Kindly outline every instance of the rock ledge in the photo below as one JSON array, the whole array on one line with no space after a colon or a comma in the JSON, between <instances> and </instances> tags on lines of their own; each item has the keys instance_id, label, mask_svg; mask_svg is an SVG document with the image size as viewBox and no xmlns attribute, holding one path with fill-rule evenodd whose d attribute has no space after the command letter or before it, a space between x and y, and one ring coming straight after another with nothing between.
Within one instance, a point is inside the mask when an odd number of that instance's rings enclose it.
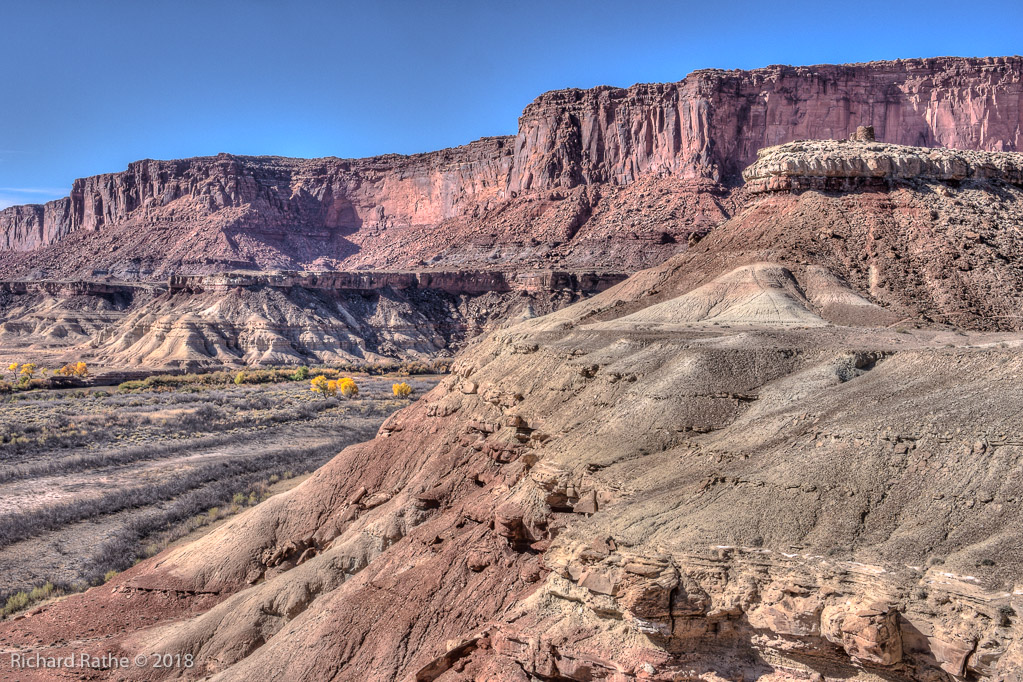
<instances>
[{"instance_id":1,"label":"rock ledge","mask_svg":"<svg viewBox=\"0 0 1023 682\"><path fill-rule=\"evenodd\" d=\"M958 182L968 180L999 180L1016 185L1023 185L1023 153L978 151L915 147L876 142L821 140L817 141L798 141L760 149L757 160L742 173L750 192L766 192L814 189L823 190L848 190L869 187L883 188L895 181L915 179L942 182Z\"/></svg>"}]
</instances>

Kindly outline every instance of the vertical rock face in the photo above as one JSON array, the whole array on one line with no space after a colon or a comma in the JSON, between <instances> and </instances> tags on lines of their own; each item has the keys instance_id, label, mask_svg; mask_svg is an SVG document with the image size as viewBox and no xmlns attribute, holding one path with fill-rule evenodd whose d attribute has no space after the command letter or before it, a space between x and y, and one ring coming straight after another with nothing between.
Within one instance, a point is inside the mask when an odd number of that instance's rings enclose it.
<instances>
[{"instance_id":1,"label":"vertical rock face","mask_svg":"<svg viewBox=\"0 0 1023 682\"><path fill-rule=\"evenodd\" d=\"M275 157L238 157L226 154L173 161L144 160L130 164L126 171L75 180L69 197L38 206L16 206L0 211L0 225L6 250L27 251L56 242L72 232L94 232L131 220L145 224L217 221L256 233L305 232L314 235L323 231L345 233L389 221L410 224L435 224L467 210L462 204L471 198L481 199L507 183L511 146L509 138L489 138L455 149L407 157L395 155L355 160L330 158L310 160Z\"/></svg>"},{"instance_id":2,"label":"vertical rock face","mask_svg":"<svg viewBox=\"0 0 1023 682\"><path fill-rule=\"evenodd\" d=\"M70 217L72 202L69 196L43 205L27 205L10 207L0 212L0 247L4 250L25 250L55 242L65 236L75 227Z\"/></svg>"},{"instance_id":3,"label":"vertical rock face","mask_svg":"<svg viewBox=\"0 0 1023 682\"><path fill-rule=\"evenodd\" d=\"M653 265L683 248L688 235L729 216L727 194L760 148L800 139L846 139L861 126L873 126L878 142L1010 152L1023 147L1023 57L940 58L834 66L774 66L751 71L700 70L676 83L554 91L541 96L523 111L517 136L486 138L458 148L411 156L390 155L358 160L220 156L171 161L140 160L123 172L75 180L70 197L40 206L13 207L0 212L0 275L83 274L87 269L206 272L235 267L282 268L331 267L416 267L424 263L479 267L529 252L532 262L585 267L614 264L630 252L628 268ZM46 253L34 259L15 255L66 241L70 234L89 242L64 254ZM674 196L671 205L652 210L651 192ZM631 240L661 242L638 248Z\"/></svg>"},{"instance_id":4,"label":"vertical rock face","mask_svg":"<svg viewBox=\"0 0 1023 682\"><path fill-rule=\"evenodd\" d=\"M664 173L702 180L734 180L740 171L755 160L758 149L798 139L845 139L861 125L873 125L878 140L897 144L1013 152L1022 145L1023 58L1013 57L978 59L943 58L803 67L773 66L752 71L699 70L678 83L636 85L628 89L604 87L547 92L527 107L520 120L511 186L513 190L591 183L627 184L643 173Z\"/></svg>"}]
</instances>

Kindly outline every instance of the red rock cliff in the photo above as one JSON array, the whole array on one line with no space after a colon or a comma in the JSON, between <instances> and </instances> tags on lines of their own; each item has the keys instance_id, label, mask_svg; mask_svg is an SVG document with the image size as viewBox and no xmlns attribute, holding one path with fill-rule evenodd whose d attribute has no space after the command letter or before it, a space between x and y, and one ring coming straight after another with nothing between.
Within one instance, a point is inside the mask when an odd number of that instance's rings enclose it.
<instances>
[{"instance_id":1,"label":"red rock cliff","mask_svg":"<svg viewBox=\"0 0 1023 682\"><path fill-rule=\"evenodd\" d=\"M13 207L0 212L0 275L83 273L97 267L141 275L213 271L232 268L415 267L426 263L473 268L516 260L580 268L606 264L633 269L658 262L683 246L687 234L728 217L727 192L760 148L796 139L845 138L859 125L873 124L879 141L914 145L1009 151L1023 148L1023 57L939 58L834 66L775 66L749 71L698 70L678 83L546 92L524 110L516 137L486 138L462 147L412 156L391 155L358 160L220 156L173 161L139 161L123 172L76 180L70 197L40 206ZM73 250L22 255L67 240L69 234L84 242ZM655 206L654 196L668 197Z\"/></svg>"},{"instance_id":2,"label":"red rock cliff","mask_svg":"<svg viewBox=\"0 0 1023 682\"><path fill-rule=\"evenodd\" d=\"M130 164L126 171L74 180L70 197L38 206L19 206L0 211L0 225L6 250L31 250L54 242L76 231L92 232L129 220L140 222L178 222L223 212L225 220L257 233L300 232L313 236L332 231L355 231L366 225L398 220L412 224L436 223L466 210L463 202L489 194L506 185L511 161L511 138L487 138L462 147L413 156L392 155L354 160L331 158L309 160L274 157L241 157L225 154L172 161L143 160ZM170 205L188 212L166 210Z\"/></svg>"},{"instance_id":3,"label":"red rock cliff","mask_svg":"<svg viewBox=\"0 0 1023 682\"><path fill-rule=\"evenodd\" d=\"M973 59L942 58L802 67L772 66L752 71L699 70L678 83L635 85L628 89L600 87L589 90L565 90L546 93L529 105L520 119L511 184L513 190L592 183L628 184L644 173L666 173L692 179L731 180L756 159L757 149L799 139L845 139L860 125L873 125L880 141L909 145L1012 152L1023 147L1023 57Z\"/></svg>"}]
</instances>

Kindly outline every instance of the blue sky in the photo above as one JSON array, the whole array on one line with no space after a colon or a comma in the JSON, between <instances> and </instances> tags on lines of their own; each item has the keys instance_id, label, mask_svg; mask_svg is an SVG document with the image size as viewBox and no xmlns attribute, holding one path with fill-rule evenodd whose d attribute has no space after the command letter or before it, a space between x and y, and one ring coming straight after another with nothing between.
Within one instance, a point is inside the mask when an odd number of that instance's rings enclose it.
<instances>
[{"instance_id":1,"label":"blue sky","mask_svg":"<svg viewBox=\"0 0 1023 682\"><path fill-rule=\"evenodd\" d=\"M537 94L549 89L678 80L696 68L751 68L777 63L812 64L943 55L1002 55L1023 53L1023 2L898 2L624 2L532 0L513 2L344 2L44 0L0 2L0 205L45 201L66 194L73 178L124 169L128 162L142 158L176 158L220 153L355 157L389 152L412 153L465 143L482 136L515 133L518 114Z\"/></svg>"}]
</instances>

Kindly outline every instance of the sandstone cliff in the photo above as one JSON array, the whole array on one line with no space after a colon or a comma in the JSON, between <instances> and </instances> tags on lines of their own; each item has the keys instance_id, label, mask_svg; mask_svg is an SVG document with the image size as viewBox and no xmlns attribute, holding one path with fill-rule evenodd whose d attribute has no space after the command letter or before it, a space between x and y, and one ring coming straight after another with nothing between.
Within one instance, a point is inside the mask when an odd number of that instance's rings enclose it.
<instances>
[{"instance_id":1,"label":"sandstone cliff","mask_svg":"<svg viewBox=\"0 0 1023 682\"><path fill-rule=\"evenodd\" d=\"M145 278L177 272L205 273L240 267L263 269L454 266L473 267L552 265L574 267L613 266L631 270L652 265L685 248L688 235L704 231L734 213L739 174L762 147L797 139L847 137L858 125L873 124L882 142L999 151L1018 150L1023 142L1023 58L939 58L836 66L772 67L750 71L697 71L677 83L545 93L523 111L516 137L487 138L459 148L406 157L391 155L358 160L220 156L172 161L139 161L125 171L75 181L70 197L41 206L13 207L0 212L0 276L89 276L108 273L121 277Z\"/></svg>"},{"instance_id":2,"label":"sandstone cliff","mask_svg":"<svg viewBox=\"0 0 1023 682\"><path fill-rule=\"evenodd\" d=\"M678 83L636 85L627 89L607 87L549 92L527 107L520 120L511 187L517 189L607 182L624 185L647 173L659 173L705 181L734 181L761 148L797 139L845 139L860 125L873 125L879 140L896 144L1014 152L1023 145L1023 58L1012 57L976 59L942 58L832 66L773 66L752 71L699 70Z\"/></svg>"}]
</instances>

